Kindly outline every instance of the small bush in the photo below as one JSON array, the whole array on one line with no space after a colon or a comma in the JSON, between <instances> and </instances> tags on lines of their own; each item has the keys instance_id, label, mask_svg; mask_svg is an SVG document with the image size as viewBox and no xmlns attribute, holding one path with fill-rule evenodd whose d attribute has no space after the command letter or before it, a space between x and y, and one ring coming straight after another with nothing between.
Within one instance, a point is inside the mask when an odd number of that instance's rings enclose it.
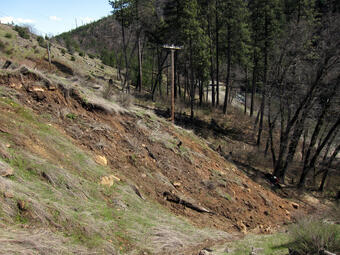
<instances>
[{"instance_id":1,"label":"small bush","mask_svg":"<svg viewBox=\"0 0 340 255\"><path fill-rule=\"evenodd\" d=\"M47 48L47 43L43 37L42 36L38 36L37 39L39 45L44 48Z\"/></svg>"},{"instance_id":2,"label":"small bush","mask_svg":"<svg viewBox=\"0 0 340 255\"><path fill-rule=\"evenodd\" d=\"M78 117L73 113L69 113L65 116L68 118L72 120L74 120Z\"/></svg>"},{"instance_id":3,"label":"small bush","mask_svg":"<svg viewBox=\"0 0 340 255\"><path fill-rule=\"evenodd\" d=\"M8 55L12 55L14 50L13 49L13 48L6 50L5 54L6 53Z\"/></svg>"},{"instance_id":4,"label":"small bush","mask_svg":"<svg viewBox=\"0 0 340 255\"><path fill-rule=\"evenodd\" d=\"M4 43L1 41L0 42L0 51L4 51L5 47L6 47Z\"/></svg>"},{"instance_id":5,"label":"small bush","mask_svg":"<svg viewBox=\"0 0 340 255\"><path fill-rule=\"evenodd\" d=\"M12 34L11 33L7 33L6 32L5 37L10 39L11 37L12 39Z\"/></svg>"},{"instance_id":6,"label":"small bush","mask_svg":"<svg viewBox=\"0 0 340 255\"><path fill-rule=\"evenodd\" d=\"M129 94L121 92L117 97L116 100L119 104L120 105L125 108L129 108L133 103L133 97Z\"/></svg>"},{"instance_id":7,"label":"small bush","mask_svg":"<svg viewBox=\"0 0 340 255\"><path fill-rule=\"evenodd\" d=\"M340 252L340 227L334 224L332 224L319 220L314 219L310 217L311 218L305 218L301 220L295 225L292 226L289 232L292 240L292 246L288 247L297 253L302 255L306 254L315 255L319 254L320 250L324 249L331 252Z\"/></svg>"},{"instance_id":8,"label":"small bush","mask_svg":"<svg viewBox=\"0 0 340 255\"><path fill-rule=\"evenodd\" d=\"M66 53L66 51L63 47L61 50L62 55L65 55Z\"/></svg>"},{"instance_id":9,"label":"small bush","mask_svg":"<svg viewBox=\"0 0 340 255\"><path fill-rule=\"evenodd\" d=\"M18 32L19 36L25 39L30 39L29 29L26 27L21 27L17 25L14 28L14 30Z\"/></svg>"},{"instance_id":10,"label":"small bush","mask_svg":"<svg viewBox=\"0 0 340 255\"><path fill-rule=\"evenodd\" d=\"M108 100L111 99L113 91L114 88L112 79L111 78L109 82L106 87L106 88L103 93L103 97Z\"/></svg>"},{"instance_id":11,"label":"small bush","mask_svg":"<svg viewBox=\"0 0 340 255\"><path fill-rule=\"evenodd\" d=\"M81 51L80 53L79 51L79 56L82 57L84 57L85 53Z\"/></svg>"},{"instance_id":12,"label":"small bush","mask_svg":"<svg viewBox=\"0 0 340 255\"><path fill-rule=\"evenodd\" d=\"M71 56L71 61L75 61L75 57L73 56Z\"/></svg>"},{"instance_id":13,"label":"small bush","mask_svg":"<svg viewBox=\"0 0 340 255\"><path fill-rule=\"evenodd\" d=\"M90 59L94 59L96 57L92 54L88 54L88 55Z\"/></svg>"}]
</instances>

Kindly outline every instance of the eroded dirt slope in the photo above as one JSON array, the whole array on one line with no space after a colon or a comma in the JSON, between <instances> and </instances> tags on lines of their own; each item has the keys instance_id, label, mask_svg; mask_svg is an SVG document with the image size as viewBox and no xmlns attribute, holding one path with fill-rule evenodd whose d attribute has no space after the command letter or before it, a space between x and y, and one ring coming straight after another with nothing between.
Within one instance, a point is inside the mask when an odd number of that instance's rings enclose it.
<instances>
[{"instance_id":1,"label":"eroded dirt slope","mask_svg":"<svg viewBox=\"0 0 340 255\"><path fill-rule=\"evenodd\" d=\"M194 254L200 249L248 232L267 233L292 220L291 216L298 212L297 205L280 198L268 188L264 188L247 177L231 162L222 157L208 146L207 142L190 131L171 124L165 119L157 117L152 111L133 106L128 109L102 97L109 76L116 72L108 67L100 68L98 60L76 57L75 63L55 45L52 51L54 58L72 69L72 74L66 73L54 66L49 67L43 54L44 50L33 40L20 39L8 26L0 25L0 36L10 32L14 36L3 39L7 48L12 47L15 56L9 57L0 52L1 67L8 59L16 61L7 70L0 70L0 162L1 169L0 184L0 246L6 254L66 254L70 253L87 254L99 253L108 254ZM33 55L33 48L41 53Z\"/></svg>"},{"instance_id":2,"label":"eroded dirt slope","mask_svg":"<svg viewBox=\"0 0 340 255\"><path fill-rule=\"evenodd\" d=\"M47 87L29 73L19 78L12 76L2 77L0 81L1 85L15 89L20 102L40 115L49 115L50 121L57 128L72 138L75 144L90 151L93 155L104 156L107 160L112 173L123 179L136 185L147 199L155 200L175 213L184 216L199 226L208 226L228 231L260 229L264 230L290 220L289 212L293 208L291 204L255 183L238 171L234 165L222 158L208 147L204 142L190 132L169 124L166 120L159 119L151 113L138 108L125 113L108 113L89 104L77 94L76 89L66 95L58 86ZM55 157L50 145L39 144L39 150L35 151L40 157ZM169 194L173 195L191 203L196 206L205 208L208 212L199 212L173 200ZM2 128L6 129L5 123L1 123Z\"/></svg>"}]
</instances>

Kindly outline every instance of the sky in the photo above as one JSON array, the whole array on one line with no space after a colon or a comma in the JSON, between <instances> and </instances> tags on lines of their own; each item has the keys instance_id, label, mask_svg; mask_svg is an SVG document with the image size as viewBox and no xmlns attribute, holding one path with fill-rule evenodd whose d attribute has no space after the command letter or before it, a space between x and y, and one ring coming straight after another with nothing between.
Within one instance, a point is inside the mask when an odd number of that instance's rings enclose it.
<instances>
[{"instance_id":1,"label":"sky","mask_svg":"<svg viewBox=\"0 0 340 255\"><path fill-rule=\"evenodd\" d=\"M112 9L107 0L0 0L0 19L1 23L27 24L31 26L35 32L41 35L56 35L70 30L87 23L97 20L110 14Z\"/></svg>"}]
</instances>

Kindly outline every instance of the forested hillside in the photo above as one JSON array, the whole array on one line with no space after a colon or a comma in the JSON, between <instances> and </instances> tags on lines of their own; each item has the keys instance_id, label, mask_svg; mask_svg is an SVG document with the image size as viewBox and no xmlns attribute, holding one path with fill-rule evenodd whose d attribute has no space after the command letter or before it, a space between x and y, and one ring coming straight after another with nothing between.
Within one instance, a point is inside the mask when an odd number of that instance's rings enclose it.
<instances>
[{"instance_id":1,"label":"forested hillside","mask_svg":"<svg viewBox=\"0 0 340 255\"><path fill-rule=\"evenodd\" d=\"M235 98L243 104L244 112L255 120L253 142L263 154L271 157L273 173L283 182L296 158L300 161L297 185L302 189L305 185L307 176L314 170L314 178L319 177L321 181L319 189L322 190L329 171L338 168L337 157L339 150L339 140L337 135L340 123L339 114L339 75L340 5L338 1L328 0L301 0L297 1L283 0L251 0L209 1L205 0L183 1L123 0L110 2L113 15L96 22L63 34L57 37L71 52L86 50L91 54L100 56L103 63L118 68L117 79L121 81L121 88L128 93L137 93L165 105L169 105L171 70L169 50L164 49L164 45L181 45L182 49L175 52L175 87L174 94L177 104L189 106L191 119L195 119L195 109L215 108L226 116L230 113L230 106ZM183 107L176 114L178 120Z\"/></svg>"},{"instance_id":2,"label":"forested hillside","mask_svg":"<svg viewBox=\"0 0 340 255\"><path fill-rule=\"evenodd\" d=\"M55 37L43 37L32 32L32 27L0 23L0 254L41 254L226 255L264 254L269 255L340 254L340 174L340 28L340 3L334 0L126 0L104 1L112 15ZM55 22L62 22L62 17L52 16ZM57 6L63 10L67 6L60 1Z\"/></svg>"}]
</instances>

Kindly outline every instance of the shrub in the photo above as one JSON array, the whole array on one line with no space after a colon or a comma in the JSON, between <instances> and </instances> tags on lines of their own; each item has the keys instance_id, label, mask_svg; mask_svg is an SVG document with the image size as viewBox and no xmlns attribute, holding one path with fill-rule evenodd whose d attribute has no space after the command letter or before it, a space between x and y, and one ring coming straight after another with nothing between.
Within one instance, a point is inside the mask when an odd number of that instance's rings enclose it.
<instances>
[{"instance_id":1,"label":"shrub","mask_svg":"<svg viewBox=\"0 0 340 255\"><path fill-rule=\"evenodd\" d=\"M66 117L72 120L74 120L78 117L73 113L69 113L65 115L67 116Z\"/></svg>"},{"instance_id":2,"label":"shrub","mask_svg":"<svg viewBox=\"0 0 340 255\"><path fill-rule=\"evenodd\" d=\"M11 37L12 39L12 34L11 33L7 33L6 32L5 37L10 39Z\"/></svg>"},{"instance_id":3,"label":"shrub","mask_svg":"<svg viewBox=\"0 0 340 255\"><path fill-rule=\"evenodd\" d=\"M13 49L13 48L9 49L5 52L7 55L12 55L14 50Z\"/></svg>"},{"instance_id":4,"label":"shrub","mask_svg":"<svg viewBox=\"0 0 340 255\"><path fill-rule=\"evenodd\" d=\"M45 40L42 36L38 36L37 39L39 45L44 48L47 48L47 44Z\"/></svg>"},{"instance_id":5,"label":"shrub","mask_svg":"<svg viewBox=\"0 0 340 255\"><path fill-rule=\"evenodd\" d=\"M1 40L0 43L0 51L3 51L4 50L6 46L5 45Z\"/></svg>"},{"instance_id":6,"label":"shrub","mask_svg":"<svg viewBox=\"0 0 340 255\"><path fill-rule=\"evenodd\" d=\"M324 249L331 252L340 252L340 227L336 225L325 222L321 220L317 220L311 217L309 218L305 218L301 220L296 224L292 226L289 232L292 240L292 246L288 248L293 250L297 254L306 254L315 255L319 254L320 250Z\"/></svg>"},{"instance_id":7,"label":"shrub","mask_svg":"<svg viewBox=\"0 0 340 255\"><path fill-rule=\"evenodd\" d=\"M62 55L65 55L66 53L66 51L63 47L61 50Z\"/></svg>"},{"instance_id":8,"label":"shrub","mask_svg":"<svg viewBox=\"0 0 340 255\"><path fill-rule=\"evenodd\" d=\"M79 56L82 57L84 57L85 53L84 55L84 52L80 51L82 52L79 52Z\"/></svg>"},{"instance_id":9,"label":"shrub","mask_svg":"<svg viewBox=\"0 0 340 255\"><path fill-rule=\"evenodd\" d=\"M103 97L108 100L111 99L114 86L113 85L113 81L114 80L110 79L106 87L106 88L103 93Z\"/></svg>"},{"instance_id":10,"label":"shrub","mask_svg":"<svg viewBox=\"0 0 340 255\"><path fill-rule=\"evenodd\" d=\"M75 57L73 56L71 56L71 61L75 61Z\"/></svg>"},{"instance_id":11,"label":"shrub","mask_svg":"<svg viewBox=\"0 0 340 255\"><path fill-rule=\"evenodd\" d=\"M25 39L30 39L29 29L26 27L21 27L17 25L14 28L14 30L18 32L19 36Z\"/></svg>"},{"instance_id":12,"label":"shrub","mask_svg":"<svg viewBox=\"0 0 340 255\"><path fill-rule=\"evenodd\" d=\"M128 108L133 104L133 97L129 94L121 92L120 92L116 99L117 103L123 107Z\"/></svg>"},{"instance_id":13,"label":"shrub","mask_svg":"<svg viewBox=\"0 0 340 255\"><path fill-rule=\"evenodd\" d=\"M88 55L90 59L94 59L96 57L92 54L88 54Z\"/></svg>"}]
</instances>

